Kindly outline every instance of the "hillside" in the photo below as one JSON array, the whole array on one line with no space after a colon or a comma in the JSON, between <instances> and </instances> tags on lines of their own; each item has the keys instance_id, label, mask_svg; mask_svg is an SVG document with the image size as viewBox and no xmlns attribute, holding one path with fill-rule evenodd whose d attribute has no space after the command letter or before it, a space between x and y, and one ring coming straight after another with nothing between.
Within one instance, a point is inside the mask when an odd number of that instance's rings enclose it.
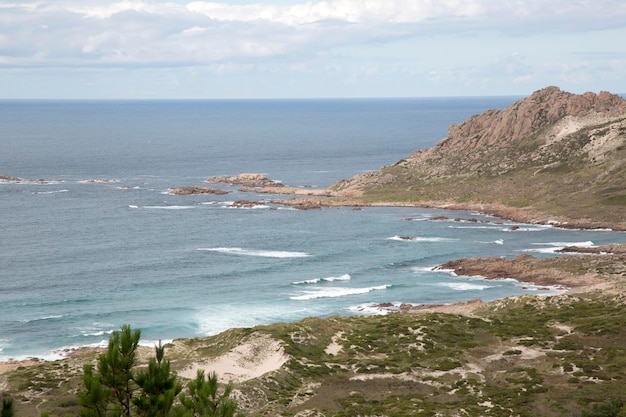
<instances>
[{"instance_id":1,"label":"hillside","mask_svg":"<svg viewBox=\"0 0 626 417\"><path fill-rule=\"evenodd\" d=\"M520 213L527 212L530 220L595 227L608 226L623 230L626 226L626 100L607 92L577 95L562 91L556 87L546 87L502 110L489 110L450 127L447 136L431 148L417 151L392 165L336 183L332 189L342 195L357 198L368 203L412 203L435 206L482 205L493 208L506 207L515 209Z\"/></svg>"}]
</instances>

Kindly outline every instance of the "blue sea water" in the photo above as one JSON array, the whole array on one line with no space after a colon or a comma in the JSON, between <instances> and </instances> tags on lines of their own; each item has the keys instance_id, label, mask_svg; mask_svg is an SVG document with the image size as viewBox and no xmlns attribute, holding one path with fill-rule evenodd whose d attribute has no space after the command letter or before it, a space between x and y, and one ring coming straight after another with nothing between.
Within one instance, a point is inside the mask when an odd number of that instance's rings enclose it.
<instances>
[{"instance_id":1,"label":"blue sea water","mask_svg":"<svg viewBox=\"0 0 626 417\"><path fill-rule=\"evenodd\" d=\"M142 330L143 342L214 334L229 328L340 314L376 314L375 303L447 303L478 298L489 300L526 293L546 293L540 289L508 280L489 281L430 270L436 265L463 256L556 256L553 249L570 244L595 245L626 242L626 234L608 231L579 231L513 223L477 214L413 208L331 208L298 212L270 202L285 197L242 193L235 187L223 187L231 193L220 196L175 196L167 193L170 187L201 185L207 177L257 171L291 186L325 187L340 179L396 162L416 149L429 147L445 136L449 125L490 108L502 108L516 100L512 97L481 98L317 100L153 101L0 101L0 174L44 182L0 183L0 360L33 356L53 359L68 348L105 343L110 333L126 323ZM265 202L252 209L228 208L229 203L240 198ZM477 223L427 220L438 215L479 219Z\"/></svg>"}]
</instances>

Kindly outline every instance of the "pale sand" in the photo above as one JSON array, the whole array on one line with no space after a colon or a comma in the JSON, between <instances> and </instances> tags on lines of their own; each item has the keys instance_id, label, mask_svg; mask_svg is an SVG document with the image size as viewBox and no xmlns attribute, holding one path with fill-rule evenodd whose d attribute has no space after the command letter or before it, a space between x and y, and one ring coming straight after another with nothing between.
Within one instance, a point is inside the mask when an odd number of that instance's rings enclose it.
<instances>
[{"instance_id":1,"label":"pale sand","mask_svg":"<svg viewBox=\"0 0 626 417\"><path fill-rule=\"evenodd\" d=\"M36 365L45 361L37 359L26 359L24 360L18 360L0 361L0 375L5 373L10 372L22 366L26 367Z\"/></svg>"},{"instance_id":2,"label":"pale sand","mask_svg":"<svg viewBox=\"0 0 626 417\"><path fill-rule=\"evenodd\" d=\"M325 353L335 356L341 352L343 348L341 344L339 342L343 336L344 332L338 332L332 337L332 341L325 349Z\"/></svg>"},{"instance_id":3,"label":"pale sand","mask_svg":"<svg viewBox=\"0 0 626 417\"><path fill-rule=\"evenodd\" d=\"M203 370L207 376L210 372L216 372L220 380L226 382L243 382L280 369L289 359L280 342L267 335L259 333L253 333L242 343L225 354L207 361L195 362L178 373L180 377L191 379L195 378L198 370Z\"/></svg>"}]
</instances>

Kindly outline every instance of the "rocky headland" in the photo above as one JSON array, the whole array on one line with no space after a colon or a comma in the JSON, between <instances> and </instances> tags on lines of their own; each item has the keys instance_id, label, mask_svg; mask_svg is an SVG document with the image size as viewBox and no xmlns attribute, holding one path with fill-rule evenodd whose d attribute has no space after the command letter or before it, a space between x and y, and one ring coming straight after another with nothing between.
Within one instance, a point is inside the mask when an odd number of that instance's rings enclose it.
<instances>
[{"instance_id":1,"label":"rocky headland","mask_svg":"<svg viewBox=\"0 0 626 417\"><path fill-rule=\"evenodd\" d=\"M519 222L549 225L567 228L626 230L626 107L626 100L617 95L605 92L578 95L563 91L556 87L547 87L501 110L489 110L469 118L465 122L450 126L448 135L431 148L419 150L389 166L339 181L327 189L296 188L290 187L259 174L243 174L231 177L212 177L206 181L242 186L240 190L257 193L297 195L293 200L278 200L277 203L301 208L331 206L408 206L476 211Z\"/></svg>"},{"instance_id":2,"label":"rocky headland","mask_svg":"<svg viewBox=\"0 0 626 417\"><path fill-rule=\"evenodd\" d=\"M607 227L626 231L626 101L622 97L606 92L577 95L563 91L556 87L547 87L501 110L489 110L450 127L448 135L431 148L413 152L410 156L380 170L357 175L351 179L339 181L330 189L340 195L372 204L411 204L419 206L477 210L510 219L572 227L597 228Z\"/></svg>"}]
</instances>

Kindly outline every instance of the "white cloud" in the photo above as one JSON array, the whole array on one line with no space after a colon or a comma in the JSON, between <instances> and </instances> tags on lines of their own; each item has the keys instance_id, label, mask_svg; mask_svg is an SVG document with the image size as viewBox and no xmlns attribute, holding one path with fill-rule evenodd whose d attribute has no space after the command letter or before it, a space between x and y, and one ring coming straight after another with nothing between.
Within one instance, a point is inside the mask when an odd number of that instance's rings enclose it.
<instances>
[{"instance_id":1,"label":"white cloud","mask_svg":"<svg viewBox=\"0 0 626 417\"><path fill-rule=\"evenodd\" d=\"M349 79L356 85L389 77L402 77L405 83L418 79L440 85L446 82L472 83L472 79L490 80L497 77L512 84L538 82L545 77L558 77L580 83L595 77L576 73L596 71L603 66L623 73L626 52L620 41L626 30L626 2L613 0L578 1L551 0L548 8L545 0L249 0L244 4L237 0L191 1L177 0L26 0L9 2L0 0L0 76L22 70L53 69L63 71L112 69L139 69L143 75L148 69L176 71L183 67L195 74L206 73L214 76L250 74L275 74L339 79ZM581 65L591 60L597 61L595 65ZM578 34L575 42L570 40L570 34ZM603 33L601 46L595 39ZM605 55L595 55L598 49Z\"/></svg>"},{"instance_id":2,"label":"white cloud","mask_svg":"<svg viewBox=\"0 0 626 417\"><path fill-rule=\"evenodd\" d=\"M426 19L438 18L461 17L466 18L484 14L483 2L474 0L459 1L455 0L424 1L408 0L332 0L326 1L309 2L285 6L269 6L260 4L234 5L197 1L188 4L187 9L217 20L228 20L245 21L266 20L289 25L300 25L329 20L341 21L349 23L413 23L422 21Z\"/></svg>"},{"instance_id":3,"label":"white cloud","mask_svg":"<svg viewBox=\"0 0 626 417\"><path fill-rule=\"evenodd\" d=\"M626 23L626 7L612 1L584 2L554 1L548 10L544 1L530 0L511 2L476 0L350 0L304 1L287 5L274 5L261 2L242 5L200 1L193 1L186 5L152 0L106 0L86 2L82 0L51 1L7 3L0 5L0 41L10 36L14 46L0 50L3 61L18 65L98 65L103 63L125 65L200 65L223 61L278 57L288 54L306 54L339 46L382 42L414 36L458 33L488 29L505 32L511 30L511 22L519 22L514 26L517 32L531 31L540 22L546 30L585 29L576 22L586 21L590 30L600 19L605 26Z\"/></svg>"}]
</instances>

